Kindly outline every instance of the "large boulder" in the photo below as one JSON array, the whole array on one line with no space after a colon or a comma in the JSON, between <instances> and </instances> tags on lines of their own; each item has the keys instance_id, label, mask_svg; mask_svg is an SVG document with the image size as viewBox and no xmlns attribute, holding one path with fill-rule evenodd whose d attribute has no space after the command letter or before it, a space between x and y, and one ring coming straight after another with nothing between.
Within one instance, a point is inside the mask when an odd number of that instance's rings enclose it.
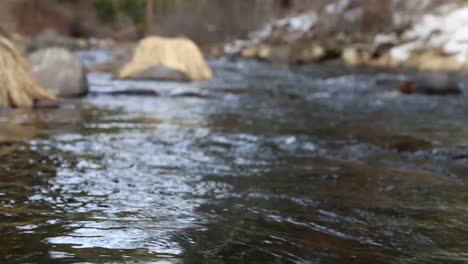
<instances>
[{"instance_id":1,"label":"large boulder","mask_svg":"<svg viewBox=\"0 0 468 264\"><path fill-rule=\"evenodd\" d=\"M86 70L82 62L71 52L63 48L54 47L40 50L29 55L29 60L34 74L43 86L52 94L62 97L74 97L86 95L88 92L88 86L86 76Z\"/></svg>"},{"instance_id":2,"label":"large boulder","mask_svg":"<svg viewBox=\"0 0 468 264\"><path fill-rule=\"evenodd\" d=\"M56 98L45 91L41 85L37 81L32 74L29 66L21 53L14 45L11 41L0 34L0 108L7 107L21 107L30 108L34 107L36 102L40 100L56 100Z\"/></svg>"},{"instance_id":3,"label":"large boulder","mask_svg":"<svg viewBox=\"0 0 468 264\"><path fill-rule=\"evenodd\" d=\"M190 81L200 81L212 79L214 74L206 62L200 50L194 42L186 38L175 38L149 37L144 39L140 42L130 63L123 67L118 76L121 79L130 79L138 77L139 74L155 66L161 66L178 71L186 75ZM145 77L148 76L146 72Z\"/></svg>"}]
</instances>

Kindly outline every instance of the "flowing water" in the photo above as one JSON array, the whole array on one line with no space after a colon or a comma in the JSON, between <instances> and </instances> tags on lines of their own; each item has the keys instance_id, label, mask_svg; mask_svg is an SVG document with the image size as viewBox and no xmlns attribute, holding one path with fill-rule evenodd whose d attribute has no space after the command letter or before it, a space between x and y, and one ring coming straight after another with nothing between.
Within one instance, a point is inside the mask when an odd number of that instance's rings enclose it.
<instances>
[{"instance_id":1,"label":"flowing water","mask_svg":"<svg viewBox=\"0 0 468 264\"><path fill-rule=\"evenodd\" d=\"M337 65L308 66L288 69L250 61L220 59L211 62L217 76L213 81L194 84L113 81L107 73L93 73L88 76L93 91L104 91L110 89L155 89L159 97L89 95L77 106L35 111L3 111L0 118L0 263L468 263L468 121L468 100L467 96L433 97L421 95L401 95L392 89L393 83L403 78L399 73L385 73L362 69L346 69ZM82 57L89 60L104 53L86 53Z\"/></svg>"}]
</instances>

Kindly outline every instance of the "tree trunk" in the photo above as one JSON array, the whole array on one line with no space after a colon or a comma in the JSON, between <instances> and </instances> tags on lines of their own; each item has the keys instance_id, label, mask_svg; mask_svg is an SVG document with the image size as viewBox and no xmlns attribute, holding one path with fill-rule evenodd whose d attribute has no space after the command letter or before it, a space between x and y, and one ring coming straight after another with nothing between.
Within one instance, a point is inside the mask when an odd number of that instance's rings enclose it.
<instances>
[{"instance_id":1,"label":"tree trunk","mask_svg":"<svg viewBox=\"0 0 468 264\"><path fill-rule=\"evenodd\" d=\"M146 8L145 27L145 35L148 36L153 34L154 32L154 0L147 0L146 3Z\"/></svg>"},{"instance_id":2,"label":"tree trunk","mask_svg":"<svg viewBox=\"0 0 468 264\"><path fill-rule=\"evenodd\" d=\"M9 35L7 31L3 29L4 28L0 26L0 37L4 37L8 39L9 37Z\"/></svg>"},{"instance_id":3,"label":"tree trunk","mask_svg":"<svg viewBox=\"0 0 468 264\"><path fill-rule=\"evenodd\" d=\"M283 10L287 10L292 8L293 6L293 1L291 0L280 0L280 6Z\"/></svg>"}]
</instances>

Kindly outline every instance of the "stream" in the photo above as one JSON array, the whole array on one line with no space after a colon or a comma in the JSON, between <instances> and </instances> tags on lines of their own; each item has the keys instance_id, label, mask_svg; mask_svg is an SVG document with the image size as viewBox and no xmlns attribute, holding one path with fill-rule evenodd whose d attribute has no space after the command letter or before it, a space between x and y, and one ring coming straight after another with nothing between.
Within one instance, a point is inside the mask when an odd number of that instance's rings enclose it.
<instances>
[{"instance_id":1,"label":"stream","mask_svg":"<svg viewBox=\"0 0 468 264\"><path fill-rule=\"evenodd\" d=\"M109 73L90 73L88 77L92 92L120 89L149 89L157 91L158 97L90 95L74 106L34 111L20 110L0 110L0 263L7 263L324 263L468 263L468 107L468 85L463 83L464 95L458 96L403 95L392 89L404 73L367 69L349 69L334 63L287 68L249 60L232 60L223 58L209 61L217 76L213 81L189 84L168 82L114 81ZM88 65L106 58L105 50L79 53Z\"/></svg>"}]
</instances>

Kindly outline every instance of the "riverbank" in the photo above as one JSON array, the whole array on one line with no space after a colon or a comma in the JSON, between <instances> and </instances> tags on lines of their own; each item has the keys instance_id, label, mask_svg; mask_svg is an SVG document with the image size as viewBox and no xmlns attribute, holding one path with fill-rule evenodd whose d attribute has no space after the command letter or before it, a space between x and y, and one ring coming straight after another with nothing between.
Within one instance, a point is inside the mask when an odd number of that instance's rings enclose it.
<instances>
[{"instance_id":1,"label":"riverbank","mask_svg":"<svg viewBox=\"0 0 468 264\"><path fill-rule=\"evenodd\" d=\"M449 4L430 6L421 6L415 10L406 9L398 10L393 10L390 19L384 14L374 22L383 23L386 18L393 27L379 26L373 26L372 21L364 22L366 10L361 5L353 6L351 1L340 1L336 3L327 5L318 10L311 10L274 21L251 33L247 39L234 41L224 46L224 54L229 56L261 59L278 64L302 64L317 63L330 60L341 60L345 63L352 66L364 66L395 68L406 68L435 71L468 71L468 6L461 4ZM379 10L383 13L387 10Z\"/></svg>"}]
</instances>

